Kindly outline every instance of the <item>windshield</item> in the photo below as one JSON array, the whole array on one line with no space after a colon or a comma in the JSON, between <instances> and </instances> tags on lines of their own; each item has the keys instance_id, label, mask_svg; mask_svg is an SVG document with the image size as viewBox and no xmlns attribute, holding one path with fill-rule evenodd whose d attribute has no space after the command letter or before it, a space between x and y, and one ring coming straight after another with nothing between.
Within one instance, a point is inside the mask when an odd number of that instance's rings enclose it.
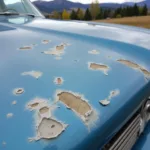
<instances>
[{"instance_id":1,"label":"windshield","mask_svg":"<svg viewBox=\"0 0 150 150\"><path fill-rule=\"evenodd\" d=\"M0 0L0 13L9 12L13 13L26 14L33 14L35 16L39 16L43 17L42 15L29 0Z\"/></svg>"}]
</instances>

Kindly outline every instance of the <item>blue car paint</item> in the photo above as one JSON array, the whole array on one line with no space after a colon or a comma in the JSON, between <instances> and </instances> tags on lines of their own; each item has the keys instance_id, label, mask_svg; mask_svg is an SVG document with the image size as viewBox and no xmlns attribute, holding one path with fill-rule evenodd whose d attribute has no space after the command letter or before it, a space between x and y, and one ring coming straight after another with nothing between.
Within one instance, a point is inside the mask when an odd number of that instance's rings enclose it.
<instances>
[{"instance_id":1,"label":"blue car paint","mask_svg":"<svg viewBox=\"0 0 150 150\"><path fill-rule=\"evenodd\" d=\"M121 58L133 61L141 65L150 70L150 50L149 52L150 44L150 31L142 29L139 30L128 27L103 24L98 24L98 27L88 25L87 23L83 23L47 20L40 18L25 17L24 20L21 18L24 22L18 21L18 17L5 17L4 19L0 18L0 42L1 46L0 65L0 78L1 84L0 89L1 97L0 106L4 109L0 109L0 134L0 141L6 141L6 146L1 146L2 149L9 150L68 150L84 150L98 149L108 141L126 122L139 107L142 101L149 96L150 88L150 82L146 80L141 72L132 69L119 63L116 60ZM41 140L36 142L30 143L28 141L28 137L35 137L35 132L34 113L25 110L25 105L32 99L38 96L44 98L51 99L50 102L54 102L54 94L57 89L67 90L83 94L91 106L97 110L98 114L98 119L89 130L81 120L71 111L67 109L64 105L60 104L60 109L55 110L54 115L57 119L64 122L69 125L63 133L55 139L48 141ZM42 54L42 52L62 43L63 41L72 44L66 48L61 60L56 60L54 56ZM102 72L89 70L88 67L88 62L93 62L106 64L111 68L106 77ZM109 94L110 90L119 89L120 93L117 97L113 98L110 105L106 107L104 107L99 104L99 100L105 99ZM20 74L25 71L29 71L32 70L40 70L44 74L38 81L28 76L21 76ZM23 95L17 97L12 94L12 90L17 87L22 87L26 90ZM53 82L55 76L60 76L64 78L65 81L63 85L59 86L55 85ZM30 51L19 51L18 49L22 46L30 45L33 44L38 44ZM89 55L87 51L95 49L100 50L100 55ZM50 43L45 45L40 42L46 39L53 41ZM9 119L6 118L6 114L11 112L15 115ZM11 105L12 100L17 100L17 106L11 106ZM111 55L111 59L107 57ZM73 61L78 59L78 62Z\"/></svg>"}]
</instances>

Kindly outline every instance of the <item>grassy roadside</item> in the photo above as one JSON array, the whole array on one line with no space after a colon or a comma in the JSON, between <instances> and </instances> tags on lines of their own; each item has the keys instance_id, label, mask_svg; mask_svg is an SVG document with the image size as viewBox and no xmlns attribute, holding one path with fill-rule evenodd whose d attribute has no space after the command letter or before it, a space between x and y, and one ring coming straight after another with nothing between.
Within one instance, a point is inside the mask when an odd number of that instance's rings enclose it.
<instances>
[{"instance_id":1,"label":"grassy roadside","mask_svg":"<svg viewBox=\"0 0 150 150\"><path fill-rule=\"evenodd\" d=\"M150 29L150 16L142 16L138 17L130 17L120 18L110 19L100 20L96 20L96 22L112 23L117 24L121 24L135 26L146 28Z\"/></svg>"}]
</instances>

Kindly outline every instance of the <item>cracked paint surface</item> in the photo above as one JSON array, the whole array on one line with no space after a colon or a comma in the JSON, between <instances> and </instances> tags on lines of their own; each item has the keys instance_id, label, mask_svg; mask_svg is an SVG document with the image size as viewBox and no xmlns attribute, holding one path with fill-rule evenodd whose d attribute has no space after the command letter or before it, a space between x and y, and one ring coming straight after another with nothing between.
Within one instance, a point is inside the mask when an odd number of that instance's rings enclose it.
<instances>
[{"instance_id":1,"label":"cracked paint surface","mask_svg":"<svg viewBox=\"0 0 150 150\"><path fill-rule=\"evenodd\" d=\"M105 106L109 105L112 98L117 96L121 93L120 92L117 88L117 90L110 91L110 92L109 96L105 99L104 100L100 100L99 103L104 106Z\"/></svg>"},{"instance_id":2,"label":"cracked paint surface","mask_svg":"<svg viewBox=\"0 0 150 150\"><path fill-rule=\"evenodd\" d=\"M117 61L131 68L138 70L144 74L144 76L150 78L150 72L148 70L136 63L128 60L120 59L118 60Z\"/></svg>"},{"instance_id":3,"label":"cracked paint surface","mask_svg":"<svg viewBox=\"0 0 150 150\"><path fill-rule=\"evenodd\" d=\"M12 104L12 105L16 105L17 103L17 101L13 101Z\"/></svg>"},{"instance_id":4,"label":"cracked paint surface","mask_svg":"<svg viewBox=\"0 0 150 150\"><path fill-rule=\"evenodd\" d=\"M37 79L41 77L43 74L43 73L39 71L35 71L34 70L30 71L21 73L22 76L24 76L28 75L33 77Z\"/></svg>"},{"instance_id":5,"label":"cracked paint surface","mask_svg":"<svg viewBox=\"0 0 150 150\"><path fill-rule=\"evenodd\" d=\"M110 68L106 65L102 64L95 63L93 62L89 62L88 65L89 69L94 70L101 71L106 75L108 75L108 72Z\"/></svg>"}]
</instances>

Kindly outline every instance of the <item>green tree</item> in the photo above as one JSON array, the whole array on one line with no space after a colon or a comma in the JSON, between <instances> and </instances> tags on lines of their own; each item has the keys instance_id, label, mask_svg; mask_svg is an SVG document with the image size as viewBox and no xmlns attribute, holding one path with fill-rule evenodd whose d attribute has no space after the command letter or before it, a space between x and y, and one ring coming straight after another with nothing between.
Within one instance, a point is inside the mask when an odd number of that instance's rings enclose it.
<instances>
[{"instance_id":1,"label":"green tree","mask_svg":"<svg viewBox=\"0 0 150 150\"><path fill-rule=\"evenodd\" d=\"M77 20L78 18L77 14L73 9L70 16L70 18L73 20Z\"/></svg>"},{"instance_id":2,"label":"green tree","mask_svg":"<svg viewBox=\"0 0 150 150\"><path fill-rule=\"evenodd\" d=\"M139 9L136 3L133 8L134 10L134 14L135 16L139 16Z\"/></svg>"},{"instance_id":3,"label":"green tree","mask_svg":"<svg viewBox=\"0 0 150 150\"><path fill-rule=\"evenodd\" d=\"M62 14L62 19L65 20L69 20L70 19L70 15L64 8L64 10Z\"/></svg>"},{"instance_id":4,"label":"green tree","mask_svg":"<svg viewBox=\"0 0 150 150\"><path fill-rule=\"evenodd\" d=\"M88 8L87 8L84 16L84 20L88 20L86 21L92 20L92 17L90 12Z\"/></svg>"},{"instance_id":5,"label":"green tree","mask_svg":"<svg viewBox=\"0 0 150 150\"><path fill-rule=\"evenodd\" d=\"M91 15L93 20L95 20L98 15L100 11L99 4L98 0L93 0L95 1L91 3L90 8Z\"/></svg>"},{"instance_id":6,"label":"green tree","mask_svg":"<svg viewBox=\"0 0 150 150\"><path fill-rule=\"evenodd\" d=\"M146 3L143 8L142 15L146 16L148 13L148 9Z\"/></svg>"},{"instance_id":7,"label":"green tree","mask_svg":"<svg viewBox=\"0 0 150 150\"><path fill-rule=\"evenodd\" d=\"M80 8L78 8L77 12L77 16L79 20L82 20L84 16L83 10Z\"/></svg>"}]
</instances>

